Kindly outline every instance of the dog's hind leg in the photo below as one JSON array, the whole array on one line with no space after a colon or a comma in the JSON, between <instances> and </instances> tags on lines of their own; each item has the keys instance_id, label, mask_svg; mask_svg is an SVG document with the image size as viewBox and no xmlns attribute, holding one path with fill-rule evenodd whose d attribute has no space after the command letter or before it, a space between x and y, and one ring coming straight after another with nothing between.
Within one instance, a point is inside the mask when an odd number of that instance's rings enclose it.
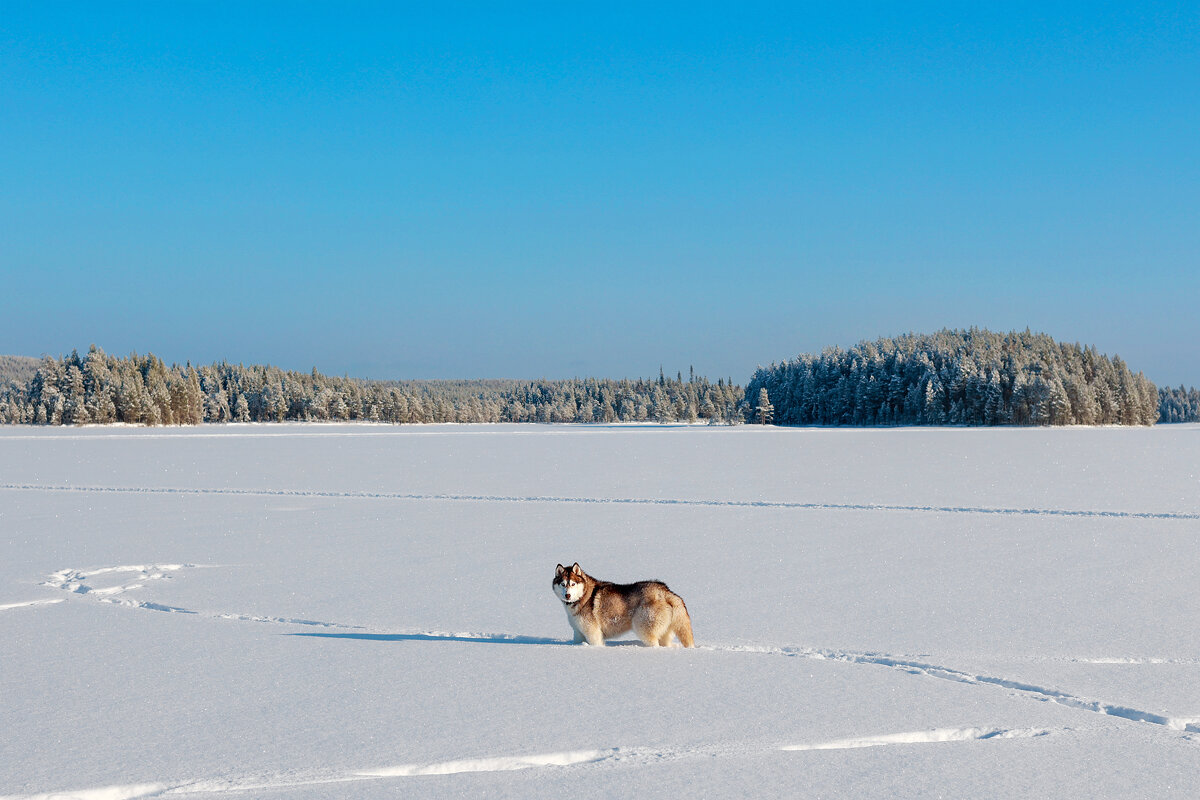
<instances>
[{"instance_id":1,"label":"dog's hind leg","mask_svg":"<svg viewBox=\"0 0 1200 800\"><path fill-rule=\"evenodd\" d=\"M652 647L663 646L668 642L671 632L671 615L669 610L655 612L644 607L634 613L633 624L635 632L644 645Z\"/></svg>"}]
</instances>

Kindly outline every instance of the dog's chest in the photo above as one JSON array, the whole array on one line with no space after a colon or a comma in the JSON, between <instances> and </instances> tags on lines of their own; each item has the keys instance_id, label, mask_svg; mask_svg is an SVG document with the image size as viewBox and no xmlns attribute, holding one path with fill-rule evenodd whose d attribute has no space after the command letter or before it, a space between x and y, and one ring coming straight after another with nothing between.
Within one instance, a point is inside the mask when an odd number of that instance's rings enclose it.
<instances>
[{"instance_id":1,"label":"dog's chest","mask_svg":"<svg viewBox=\"0 0 1200 800\"><path fill-rule=\"evenodd\" d=\"M564 604L564 609L569 623L573 630L579 633L584 633L579 613L569 605Z\"/></svg>"}]
</instances>

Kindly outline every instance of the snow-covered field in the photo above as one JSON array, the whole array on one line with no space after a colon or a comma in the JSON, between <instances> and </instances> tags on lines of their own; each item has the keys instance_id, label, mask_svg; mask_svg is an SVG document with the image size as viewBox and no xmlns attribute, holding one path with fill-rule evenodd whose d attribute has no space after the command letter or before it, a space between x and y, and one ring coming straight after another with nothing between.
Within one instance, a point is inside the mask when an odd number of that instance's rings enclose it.
<instances>
[{"instance_id":1,"label":"snow-covered field","mask_svg":"<svg viewBox=\"0 0 1200 800\"><path fill-rule=\"evenodd\" d=\"M586 797L1196 797L1200 779L1200 428L820 430L534 426L278 426L0 430L0 795L21 797ZM699 648L577 647L550 584L555 563L576 561L599 578L621 581L660 577L687 600Z\"/></svg>"}]
</instances>

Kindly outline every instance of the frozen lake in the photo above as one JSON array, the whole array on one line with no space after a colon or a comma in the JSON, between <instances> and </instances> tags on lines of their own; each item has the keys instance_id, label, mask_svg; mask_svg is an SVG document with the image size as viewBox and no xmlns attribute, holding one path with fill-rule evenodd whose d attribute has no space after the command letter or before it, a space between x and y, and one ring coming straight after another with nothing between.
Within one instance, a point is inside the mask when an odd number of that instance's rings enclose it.
<instances>
[{"instance_id":1,"label":"frozen lake","mask_svg":"<svg viewBox=\"0 0 1200 800\"><path fill-rule=\"evenodd\" d=\"M0 429L0 797L141 797L700 796L924 797L1195 797L1200 755L1200 426L1075 429L833 429L530 426L244 426L181 428ZM571 631L550 586L555 564L577 562L599 578L623 582L658 577L686 599L698 649L569 646Z\"/></svg>"}]
</instances>

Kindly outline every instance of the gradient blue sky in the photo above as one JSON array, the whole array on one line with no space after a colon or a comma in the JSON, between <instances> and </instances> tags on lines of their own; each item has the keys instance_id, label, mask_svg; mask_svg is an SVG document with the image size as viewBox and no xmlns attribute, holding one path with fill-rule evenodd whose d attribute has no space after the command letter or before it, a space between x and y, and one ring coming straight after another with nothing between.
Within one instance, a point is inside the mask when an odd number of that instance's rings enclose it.
<instances>
[{"instance_id":1,"label":"gradient blue sky","mask_svg":"<svg viewBox=\"0 0 1200 800\"><path fill-rule=\"evenodd\" d=\"M170 361L237 361L378 378L641 376L683 370L745 382L756 365L877 336L947 327L1030 328L1119 354L1158 383L1200 383L1200 12L1196 3L613 4L22 3L0 2L0 354L58 354L95 343L115 354L152 351Z\"/></svg>"}]
</instances>

